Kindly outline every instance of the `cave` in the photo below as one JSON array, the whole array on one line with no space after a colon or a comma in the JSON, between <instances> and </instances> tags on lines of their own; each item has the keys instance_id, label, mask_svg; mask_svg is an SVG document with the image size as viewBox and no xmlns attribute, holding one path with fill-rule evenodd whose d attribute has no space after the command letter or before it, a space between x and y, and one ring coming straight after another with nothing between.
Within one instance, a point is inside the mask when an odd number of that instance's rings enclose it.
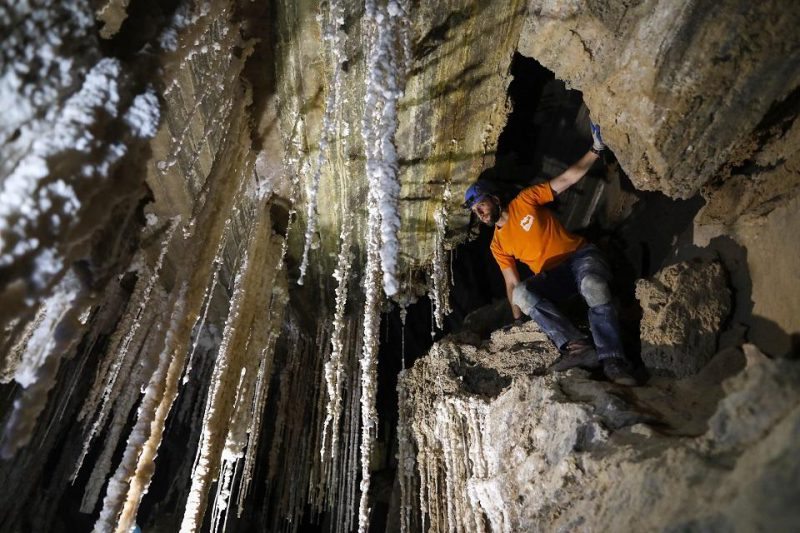
<instances>
[{"instance_id":1,"label":"cave","mask_svg":"<svg viewBox=\"0 0 800 533\"><path fill-rule=\"evenodd\" d=\"M800 527L800 284L800 7L785 1L494 2L211 0L67 0L0 7L3 47L0 65L0 256L0 531L332 531L793 531ZM536 319L515 320L504 277L489 247L497 231L464 205L466 191L481 177L504 209L530 187L551 183L552 201L542 208L569 232L602 250L613 276L607 281L632 384L619 384L598 364L554 372L564 354ZM569 290L545 294L587 339L593 337L588 300L572 278ZM592 162L565 191L553 187L593 148ZM544 275L517 262L521 280Z\"/></svg>"}]
</instances>

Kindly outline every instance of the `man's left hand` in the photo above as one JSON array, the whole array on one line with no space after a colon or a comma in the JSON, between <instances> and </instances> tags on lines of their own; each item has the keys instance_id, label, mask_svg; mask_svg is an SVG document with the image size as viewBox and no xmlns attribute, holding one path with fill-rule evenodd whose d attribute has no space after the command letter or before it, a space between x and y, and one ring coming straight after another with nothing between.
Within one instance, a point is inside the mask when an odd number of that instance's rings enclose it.
<instances>
[{"instance_id":1,"label":"man's left hand","mask_svg":"<svg viewBox=\"0 0 800 533\"><path fill-rule=\"evenodd\" d=\"M521 326L530 319L524 315L521 317L516 319L511 323L506 325L501 328L501 331L506 332L510 331L512 328Z\"/></svg>"}]
</instances>

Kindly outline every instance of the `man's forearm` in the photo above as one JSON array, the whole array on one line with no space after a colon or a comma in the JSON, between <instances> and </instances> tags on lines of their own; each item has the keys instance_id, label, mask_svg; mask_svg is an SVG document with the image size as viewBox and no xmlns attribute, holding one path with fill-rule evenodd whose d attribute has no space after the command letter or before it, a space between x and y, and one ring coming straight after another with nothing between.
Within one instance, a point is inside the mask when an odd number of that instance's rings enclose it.
<instances>
[{"instance_id":1,"label":"man's forearm","mask_svg":"<svg viewBox=\"0 0 800 533\"><path fill-rule=\"evenodd\" d=\"M582 179L594 163L600 156L593 151L589 151L580 158L580 159L561 174L550 181L550 185L555 194L559 194L567 189Z\"/></svg>"},{"instance_id":2,"label":"man's forearm","mask_svg":"<svg viewBox=\"0 0 800 533\"><path fill-rule=\"evenodd\" d=\"M513 292L515 287L507 284L507 295L509 303L511 306L512 312L514 319L520 318L523 314L520 308L513 303Z\"/></svg>"}]
</instances>

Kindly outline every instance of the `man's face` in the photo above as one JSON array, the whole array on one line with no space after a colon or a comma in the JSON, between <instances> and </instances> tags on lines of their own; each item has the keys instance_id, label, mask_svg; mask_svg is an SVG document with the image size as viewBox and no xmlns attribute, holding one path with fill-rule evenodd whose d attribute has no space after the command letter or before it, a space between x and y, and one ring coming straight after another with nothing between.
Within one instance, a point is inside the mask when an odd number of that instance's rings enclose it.
<instances>
[{"instance_id":1,"label":"man's face","mask_svg":"<svg viewBox=\"0 0 800 533\"><path fill-rule=\"evenodd\" d=\"M472 210L476 215L480 221L488 226L493 226L500 219L500 209L497 201L492 197L486 197L473 205Z\"/></svg>"}]
</instances>

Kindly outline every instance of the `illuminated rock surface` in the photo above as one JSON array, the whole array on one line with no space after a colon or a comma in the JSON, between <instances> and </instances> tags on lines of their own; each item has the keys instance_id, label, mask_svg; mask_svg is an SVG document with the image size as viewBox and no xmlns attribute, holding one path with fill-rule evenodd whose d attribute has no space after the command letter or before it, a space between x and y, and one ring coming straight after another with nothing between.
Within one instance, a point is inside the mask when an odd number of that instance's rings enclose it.
<instances>
[{"instance_id":1,"label":"illuminated rock surface","mask_svg":"<svg viewBox=\"0 0 800 533\"><path fill-rule=\"evenodd\" d=\"M795 354L800 323L800 203L800 4L790 2L698 1L405 2L196 0L70 0L14 3L0 10L0 410L3 423L0 520L2 531L126 531L135 520L147 530L352 530L369 522L391 531L420 525L420 503L436 507L436 525L465 524L528 529L576 528L580 516L606 528L624 527L635 509L654 508L640 524L655 528L780 527L798 518L785 503L797 495ZM555 209L569 227L595 235L617 261L618 291L634 357L639 354L639 310L633 283L679 261L718 259L730 276L731 314L708 332L725 349L693 377L622 391L580 371L558 378L535 376L556 354L531 329L495 335L488 352L442 340L439 351L406 368L407 392L427 399L397 427L395 374L429 351L430 337L461 329L456 338L476 344L504 321L505 305L491 302L497 269L481 270L461 198L479 172L497 162L501 180L513 190L563 170L588 144L588 113L599 122L616 159L563 195ZM448 464L466 466L473 451L504 460L460 469L421 499L400 499L400 486L414 487L414 434L435 440L453 437L453 410L483 425L480 446L448 443ZM520 425L501 422L523 411L537 413ZM715 352L705 344L695 360L705 362ZM772 492L782 475L785 491Z\"/></svg>"}]
</instances>

